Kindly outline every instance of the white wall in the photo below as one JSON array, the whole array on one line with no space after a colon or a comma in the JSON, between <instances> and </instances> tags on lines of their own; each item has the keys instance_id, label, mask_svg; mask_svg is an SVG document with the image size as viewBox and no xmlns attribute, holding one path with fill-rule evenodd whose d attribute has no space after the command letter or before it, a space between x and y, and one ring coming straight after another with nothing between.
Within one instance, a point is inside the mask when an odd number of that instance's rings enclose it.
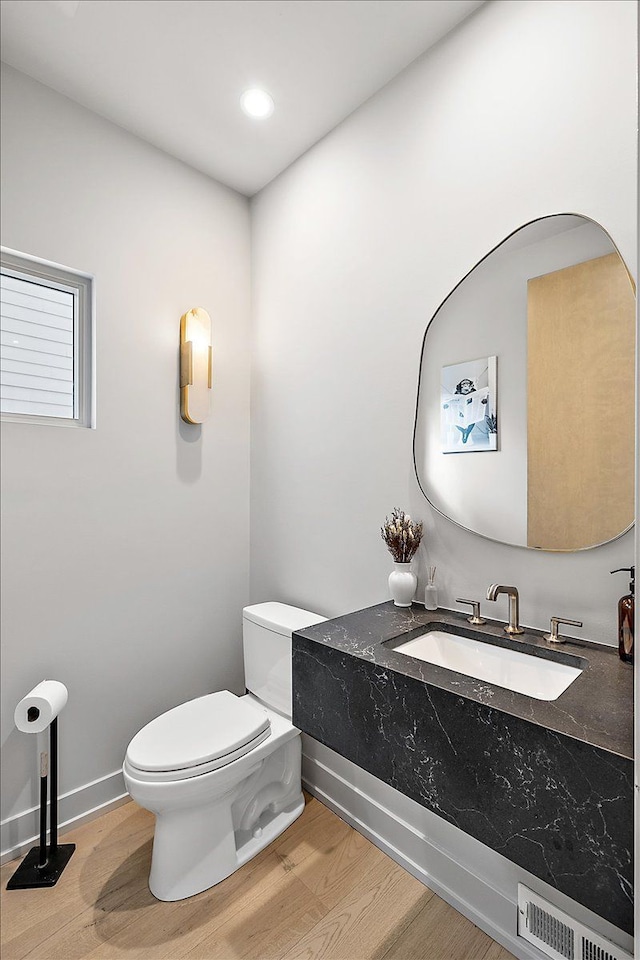
<instances>
[{"instance_id":1,"label":"white wall","mask_svg":"<svg viewBox=\"0 0 640 960\"><path fill-rule=\"evenodd\" d=\"M69 703L61 718L61 791L66 793L102 777L104 789L89 788L75 806L79 812L123 788L119 777L108 776L120 768L128 740L149 719L179 702L220 687L242 692L241 609L248 599L249 211L247 200L15 71L3 68L2 242L6 246L94 274L97 306L97 430L3 423L2 632L2 816L8 819L3 846L17 843L29 823L18 815L36 802L35 739L13 729L13 710L17 700L44 676L59 679L69 687ZM211 419L200 428L179 420L178 343L180 315L196 304L205 307L213 318L214 388Z\"/></svg>"},{"instance_id":2,"label":"white wall","mask_svg":"<svg viewBox=\"0 0 640 960\"><path fill-rule=\"evenodd\" d=\"M412 467L412 435L420 349L427 322L450 290L487 252L521 224L550 213L578 212L596 220L610 233L632 271L636 262L636 4L627 0L556 0L550 3L493 0L373 98L257 196L253 204L254 361L252 395L252 601L277 596L331 616L386 600L390 559L379 536L380 523L396 504L426 522L426 546L419 551L421 582L427 564L436 564L443 605L455 607L456 596L484 598L489 582L515 583L520 589L522 623L543 628L553 613L583 620L585 638L616 643L616 604L627 583L608 571L633 562L633 535L580 554L544 554L487 542L436 516L418 490ZM482 606L487 615L507 620L505 598Z\"/></svg>"}]
</instances>

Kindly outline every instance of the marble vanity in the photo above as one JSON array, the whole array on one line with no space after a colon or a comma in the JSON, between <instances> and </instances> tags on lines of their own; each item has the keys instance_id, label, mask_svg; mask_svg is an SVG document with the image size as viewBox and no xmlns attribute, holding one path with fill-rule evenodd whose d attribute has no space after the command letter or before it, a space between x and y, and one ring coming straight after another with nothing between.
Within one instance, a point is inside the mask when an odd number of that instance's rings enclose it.
<instances>
[{"instance_id":1,"label":"marble vanity","mask_svg":"<svg viewBox=\"0 0 640 960\"><path fill-rule=\"evenodd\" d=\"M545 641L543 632L529 629L518 639L507 638L501 622L489 620L479 630L504 649L524 650L541 658L569 658L580 665L581 673L555 701L538 700L396 652L394 648L420 635L429 626L468 636L467 614L441 610L427 611L418 605L399 609L390 601L313 626L293 634L293 718L295 726L394 788L625 931L633 929L633 670L619 661L615 648L571 639L559 648Z\"/></svg>"}]
</instances>

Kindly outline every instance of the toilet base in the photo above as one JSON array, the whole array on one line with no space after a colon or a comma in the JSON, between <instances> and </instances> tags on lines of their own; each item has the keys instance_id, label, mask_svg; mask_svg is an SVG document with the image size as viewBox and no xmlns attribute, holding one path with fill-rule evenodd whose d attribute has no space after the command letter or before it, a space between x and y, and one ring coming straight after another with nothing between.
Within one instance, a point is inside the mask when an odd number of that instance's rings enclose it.
<instances>
[{"instance_id":1,"label":"toilet base","mask_svg":"<svg viewBox=\"0 0 640 960\"><path fill-rule=\"evenodd\" d=\"M197 817L192 810L187 821L182 814L180 824L171 816L157 817L149 884L149 889L156 899L169 902L185 899L217 885L254 857L280 835L303 813L305 802L301 792L299 797L275 814L266 813L261 819L264 823L256 837L251 832L238 843L229 822L225 818L216 816L216 822L212 824L211 809L202 809Z\"/></svg>"},{"instance_id":2,"label":"toilet base","mask_svg":"<svg viewBox=\"0 0 640 960\"><path fill-rule=\"evenodd\" d=\"M267 742L255 750L261 754L234 783L231 768L242 762L236 761L224 770L180 782L159 784L137 783L128 775L127 782L132 797L156 814L156 820L149 886L153 895L161 901L177 901L197 894L221 882L255 856L293 823L304 810L304 799L301 788L301 743L299 733L288 723L282 737L268 749ZM218 781L221 789L213 795L205 788L208 782L213 787ZM169 802L175 789L175 802ZM223 783L216 774L225 776Z\"/></svg>"},{"instance_id":3,"label":"toilet base","mask_svg":"<svg viewBox=\"0 0 640 960\"><path fill-rule=\"evenodd\" d=\"M237 848L238 866L242 866L273 841L282 833L302 814L305 804L304 796L301 792L298 798L278 813L274 815L262 826L258 825L259 834L255 829L244 842L239 842Z\"/></svg>"}]
</instances>

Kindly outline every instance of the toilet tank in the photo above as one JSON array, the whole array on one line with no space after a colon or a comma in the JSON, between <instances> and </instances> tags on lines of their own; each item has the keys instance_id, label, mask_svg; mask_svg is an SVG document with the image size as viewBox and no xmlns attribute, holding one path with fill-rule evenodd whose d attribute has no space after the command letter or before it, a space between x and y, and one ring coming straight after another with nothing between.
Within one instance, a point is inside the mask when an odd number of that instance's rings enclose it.
<instances>
[{"instance_id":1,"label":"toilet tank","mask_svg":"<svg viewBox=\"0 0 640 960\"><path fill-rule=\"evenodd\" d=\"M243 640L245 683L247 690L264 703L290 719L292 714L292 672L291 661L292 651L291 638L292 632L325 621L324 617L302 609L278 602L266 602L245 607L243 611Z\"/></svg>"}]
</instances>

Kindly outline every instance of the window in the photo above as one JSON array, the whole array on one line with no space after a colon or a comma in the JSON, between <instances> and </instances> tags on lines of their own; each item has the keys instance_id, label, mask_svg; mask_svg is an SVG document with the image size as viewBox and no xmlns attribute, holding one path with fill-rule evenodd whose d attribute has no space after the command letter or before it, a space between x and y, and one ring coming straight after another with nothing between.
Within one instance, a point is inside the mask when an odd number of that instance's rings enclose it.
<instances>
[{"instance_id":1,"label":"window","mask_svg":"<svg viewBox=\"0 0 640 960\"><path fill-rule=\"evenodd\" d=\"M92 320L92 299L91 278L73 271L3 250L1 258L0 309L0 409L3 419L81 426L91 426Z\"/></svg>"}]
</instances>

